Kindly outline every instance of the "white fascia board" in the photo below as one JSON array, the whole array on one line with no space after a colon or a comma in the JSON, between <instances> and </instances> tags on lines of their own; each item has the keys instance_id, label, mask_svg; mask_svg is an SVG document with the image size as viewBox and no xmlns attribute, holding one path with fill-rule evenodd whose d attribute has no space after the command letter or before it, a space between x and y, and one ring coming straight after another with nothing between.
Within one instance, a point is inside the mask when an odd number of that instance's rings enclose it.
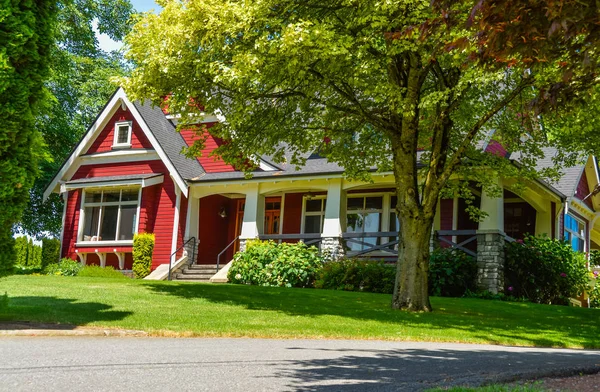
<instances>
[{"instance_id":1,"label":"white fascia board","mask_svg":"<svg viewBox=\"0 0 600 392\"><path fill-rule=\"evenodd\" d=\"M159 175L150 178L142 179L132 179L126 180L108 181L88 182L84 183L68 184L61 184L61 193L71 190L76 189L89 188L93 188L125 186L140 186L143 188L163 183L164 181L164 175Z\"/></svg>"},{"instance_id":2,"label":"white fascia board","mask_svg":"<svg viewBox=\"0 0 600 392\"><path fill-rule=\"evenodd\" d=\"M188 195L188 187L185 181L179 174L174 166L150 130L148 126L138 111L130 100L126 96L122 88L120 88L118 92L123 92L123 96L121 98L131 112L134 118L140 126L148 139L169 171L175 182L186 198Z\"/></svg>"},{"instance_id":3,"label":"white fascia board","mask_svg":"<svg viewBox=\"0 0 600 392\"><path fill-rule=\"evenodd\" d=\"M156 151L152 149L129 149L125 150L118 150L88 155L83 155L79 157L83 164L98 164L122 162L130 162L152 160L158 160L160 158Z\"/></svg>"},{"instance_id":4,"label":"white fascia board","mask_svg":"<svg viewBox=\"0 0 600 392\"><path fill-rule=\"evenodd\" d=\"M124 90L119 88L94 123L88 130L84 137L52 180L44 192L43 196L43 200L46 200L52 192L54 192L65 174L83 152L87 150L96 137L98 132L102 130L119 107L119 102L125 95Z\"/></svg>"}]
</instances>

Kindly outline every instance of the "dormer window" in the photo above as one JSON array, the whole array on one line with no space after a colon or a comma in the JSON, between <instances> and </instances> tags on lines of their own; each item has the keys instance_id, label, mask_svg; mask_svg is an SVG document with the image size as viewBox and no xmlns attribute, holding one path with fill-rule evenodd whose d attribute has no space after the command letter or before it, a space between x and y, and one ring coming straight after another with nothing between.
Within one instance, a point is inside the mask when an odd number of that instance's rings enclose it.
<instances>
[{"instance_id":1,"label":"dormer window","mask_svg":"<svg viewBox=\"0 0 600 392\"><path fill-rule=\"evenodd\" d=\"M124 148L131 147L131 138L132 122L119 122L115 123L115 128L113 144L113 148Z\"/></svg>"}]
</instances>

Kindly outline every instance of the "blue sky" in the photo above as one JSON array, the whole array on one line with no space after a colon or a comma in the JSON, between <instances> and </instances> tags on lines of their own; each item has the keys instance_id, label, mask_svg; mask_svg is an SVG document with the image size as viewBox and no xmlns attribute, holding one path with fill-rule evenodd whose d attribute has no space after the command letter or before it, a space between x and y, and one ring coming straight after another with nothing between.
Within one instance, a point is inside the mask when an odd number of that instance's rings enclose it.
<instances>
[{"instance_id":1,"label":"blue sky","mask_svg":"<svg viewBox=\"0 0 600 392\"><path fill-rule=\"evenodd\" d=\"M146 12L152 10L155 12L160 12L161 7L152 0L131 0L132 3L135 10L139 12ZM99 44L102 49L106 51L117 50L122 47L122 43L113 41L107 35L96 33Z\"/></svg>"}]
</instances>

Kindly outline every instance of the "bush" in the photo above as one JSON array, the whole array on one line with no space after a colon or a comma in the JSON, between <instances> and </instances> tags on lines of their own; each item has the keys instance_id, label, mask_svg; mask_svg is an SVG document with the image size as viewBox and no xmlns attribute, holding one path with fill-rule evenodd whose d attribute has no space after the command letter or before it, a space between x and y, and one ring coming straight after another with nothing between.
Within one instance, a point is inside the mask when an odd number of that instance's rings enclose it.
<instances>
[{"instance_id":1,"label":"bush","mask_svg":"<svg viewBox=\"0 0 600 392\"><path fill-rule=\"evenodd\" d=\"M88 266L84 266L79 272L77 276L82 277L91 277L112 278L128 278L124 274L116 270L111 266L101 267L97 265L90 265Z\"/></svg>"},{"instance_id":2,"label":"bush","mask_svg":"<svg viewBox=\"0 0 600 392\"><path fill-rule=\"evenodd\" d=\"M149 275L151 271L152 259L153 251L155 242L155 238L154 234L148 233L135 234L133 241L133 266L132 268L135 279L142 279Z\"/></svg>"},{"instance_id":3,"label":"bush","mask_svg":"<svg viewBox=\"0 0 600 392\"><path fill-rule=\"evenodd\" d=\"M324 265L319 272L315 283L315 287L321 289L327 289L351 291L360 291L391 294L393 291L396 273L396 269L395 265L387 264L383 261L378 260L358 259L341 259L343 260L329 262Z\"/></svg>"},{"instance_id":4,"label":"bush","mask_svg":"<svg viewBox=\"0 0 600 392\"><path fill-rule=\"evenodd\" d=\"M4 295L0 295L0 310L5 310L8 308L9 304L9 300L7 292L5 292Z\"/></svg>"},{"instance_id":5,"label":"bush","mask_svg":"<svg viewBox=\"0 0 600 392\"><path fill-rule=\"evenodd\" d=\"M467 292L474 291L476 287L477 265L474 258L457 249L439 248L431 252L429 270L429 294L434 296L457 297L461 297Z\"/></svg>"},{"instance_id":6,"label":"bush","mask_svg":"<svg viewBox=\"0 0 600 392\"><path fill-rule=\"evenodd\" d=\"M55 264L59 262L60 254L60 242L58 239L50 238L42 238L41 261L41 267L44 268L51 264Z\"/></svg>"},{"instance_id":7,"label":"bush","mask_svg":"<svg viewBox=\"0 0 600 392\"><path fill-rule=\"evenodd\" d=\"M0 226L0 277L12 274L14 269L15 261L16 256L14 247L15 243L15 239L12 237L12 233L9 229L7 232L3 232L2 228Z\"/></svg>"},{"instance_id":8,"label":"bush","mask_svg":"<svg viewBox=\"0 0 600 392\"><path fill-rule=\"evenodd\" d=\"M589 273L586 267L586 261L583 254L572 250L568 243L544 237L527 236L524 240L507 244L506 248L505 279L505 294L516 297L524 297L535 303L568 305L570 298L579 296L587 287L589 280Z\"/></svg>"},{"instance_id":9,"label":"bush","mask_svg":"<svg viewBox=\"0 0 600 392\"><path fill-rule=\"evenodd\" d=\"M293 244L287 243L278 244L272 241L249 241L245 251L236 253L231 267L228 273L228 278L231 283L235 283L268 286L293 287L312 287L318 270L324 264L317 248L313 246L309 247L301 242Z\"/></svg>"},{"instance_id":10,"label":"bush","mask_svg":"<svg viewBox=\"0 0 600 392\"><path fill-rule=\"evenodd\" d=\"M600 308L600 277L598 271L593 271L595 272L591 272L591 278L590 285L588 293L590 303L590 307L595 308Z\"/></svg>"},{"instance_id":11,"label":"bush","mask_svg":"<svg viewBox=\"0 0 600 392\"><path fill-rule=\"evenodd\" d=\"M16 264L14 268L14 274L17 275L26 275L39 274L43 272L43 269L39 266L32 266L34 267L20 265Z\"/></svg>"},{"instance_id":12,"label":"bush","mask_svg":"<svg viewBox=\"0 0 600 392\"><path fill-rule=\"evenodd\" d=\"M55 264L50 264L45 270L46 275L68 276L76 276L83 267L80 263L73 260L69 258L63 258L60 262Z\"/></svg>"}]
</instances>

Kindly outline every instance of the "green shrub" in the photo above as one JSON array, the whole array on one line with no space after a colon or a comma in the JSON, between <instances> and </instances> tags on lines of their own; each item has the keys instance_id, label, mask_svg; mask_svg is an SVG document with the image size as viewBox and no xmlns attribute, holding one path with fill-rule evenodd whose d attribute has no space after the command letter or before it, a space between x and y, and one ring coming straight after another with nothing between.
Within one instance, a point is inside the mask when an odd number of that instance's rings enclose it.
<instances>
[{"instance_id":1,"label":"green shrub","mask_svg":"<svg viewBox=\"0 0 600 392\"><path fill-rule=\"evenodd\" d=\"M595 266L600 266L600 251L598 250L591 250L589 253L589 262L590 266L594 267Z\"/></svg>"},{"instance_id":2,"label":"green shrub","mask_svg":"<svg viewBox=\"0 0 600 392\"><path fill-rule=\"evenodd\" d=\"M591 276L591 279L589 288L588 293L590 303L590 307L595 308L600 308L600 277L598 271L590 272Z\"/></svg>"},{"instance_id":3,"label":"green shrub","mask_svg":"<svg viewBox=\"0 0 600 392\"><path fill-rule=\"evenodd\" d=\"M83 267L80 263L73 260L69 258L63 258L60 262L55 264L50 264L45 270L46 275L68 276L76 276Z\"/></svg>"},{"instance_id":4,"label":"green shrub","mask_svg":"<svg viewBox=\"0 0 600 392\"><path fill-rule=\"evenodd\" d=\"M319 272L315 284L315 288L351 291L360 291L391 294L393 291L396 273L396 269L395 265L387 264L383 261L378 260L358 259L342 259L342 260L325 263Z\"/></svg>"},{"instance_id":5,"label":"green shrub","mask_svg":"<svg viewBox=\"0 0 600 392\"><path fill-rule=\"evenodd\" d=\"M44 268L50 264L54 264L59 262L60 254L60 242L58 239L50 238L42 238L41 261L41 267Z\"/></svg>"},{"instance_id":6,"label":"green shrub","mask_svg":"<svg viewBox=\"0 0 600 392\"><path fill-rule=\"evenodd\" d=\"M443 248L437 248L431 254L429 268L429 294L434 296L455 297L460 297L469 291L474 291L476 287L477 265L474 258L457 249Z\"/></svg>"},{"instance_id":7,"label":"green shrub","mask_svg":"<svg viewBox=\"0 0 600 392\"><path fill-rule=\"evenodd\" d=\"M82 277L91 277L112 278L128 278L124 274L115 269L111 266L101 267L97 265L90 265L88 266L84 266L79 272L77 276Z\"/></svg>"},{"instance_id":8,"label":"green shrub","mask_svg":"<svg viewBox=\"0 0 600 392\"><path fill-rule=\"evenodd\" d=\"M16 264L14 268L14 274L17 275L25 275L38 274L42 273L44 269L39 266L25 266Z\"/></svg>"},{"instance_id":9,"label":"green shrub","mask_svg":"<svg viewBox=\"0 0 600 392\"><path fill-rule=\"evenodd\" d=\"M0 310L4 310L8 308L9 304L9 300L7 292L5 292L4 295L0 295Z\"/></svg>"},{"instance_id":10,"label":"green shrub","mask_svg":"<svg viewBox=\"0 0 600 392\"><path fill-rule=\"evenodd\" d=\"M251 241L247 243L246 251L236 253L231 267L228 273L228 278L231 283L235 283L268 286L295 287L312 287L318 270L324 264L317 248L313 246L309 247L302 242L293 244L285 243L278 244L272 241Z\"/></svg>"},{"instance_id":11,"label":"green shrub","mask_svg":"<svg viewBox=\"0 0 600 392\"><path fill-rule=\"evenodd\" d=\"M155 241L155 237L154 234L148 233L135 234L133 241L133 266L132 268L135 279L142 279L149 275L151 271L152 259Z\"/></svg>"},{"instance_id":12,"label":"green shrub","mask_svg":"<svg viewBox=\"0 0 600 392\"><path fill-rule=\"evenodd\" d=\"M16 256L14 247L15 243L15 240L12 236L12 232L9 230L4 232L0 226L0 277L12 274L14 269L15 261Z\"/></svg>"},{"instance_id":13,"label":"green shrub","mask_svg":"<svg viewBox=\"0 0 600 392\"><path fill-rule=\"evenodd\" d=\"M531 302L550 304L568 304L570 298L579 296L587 287L589 280L589 272L586 267L586 261L583 254L572 250L568 243L544 237L527 236L524 240L507 244L505 251L506 262L505 267L505 293L511 296L528 298Z\"/></svg>"}]
</instances>

